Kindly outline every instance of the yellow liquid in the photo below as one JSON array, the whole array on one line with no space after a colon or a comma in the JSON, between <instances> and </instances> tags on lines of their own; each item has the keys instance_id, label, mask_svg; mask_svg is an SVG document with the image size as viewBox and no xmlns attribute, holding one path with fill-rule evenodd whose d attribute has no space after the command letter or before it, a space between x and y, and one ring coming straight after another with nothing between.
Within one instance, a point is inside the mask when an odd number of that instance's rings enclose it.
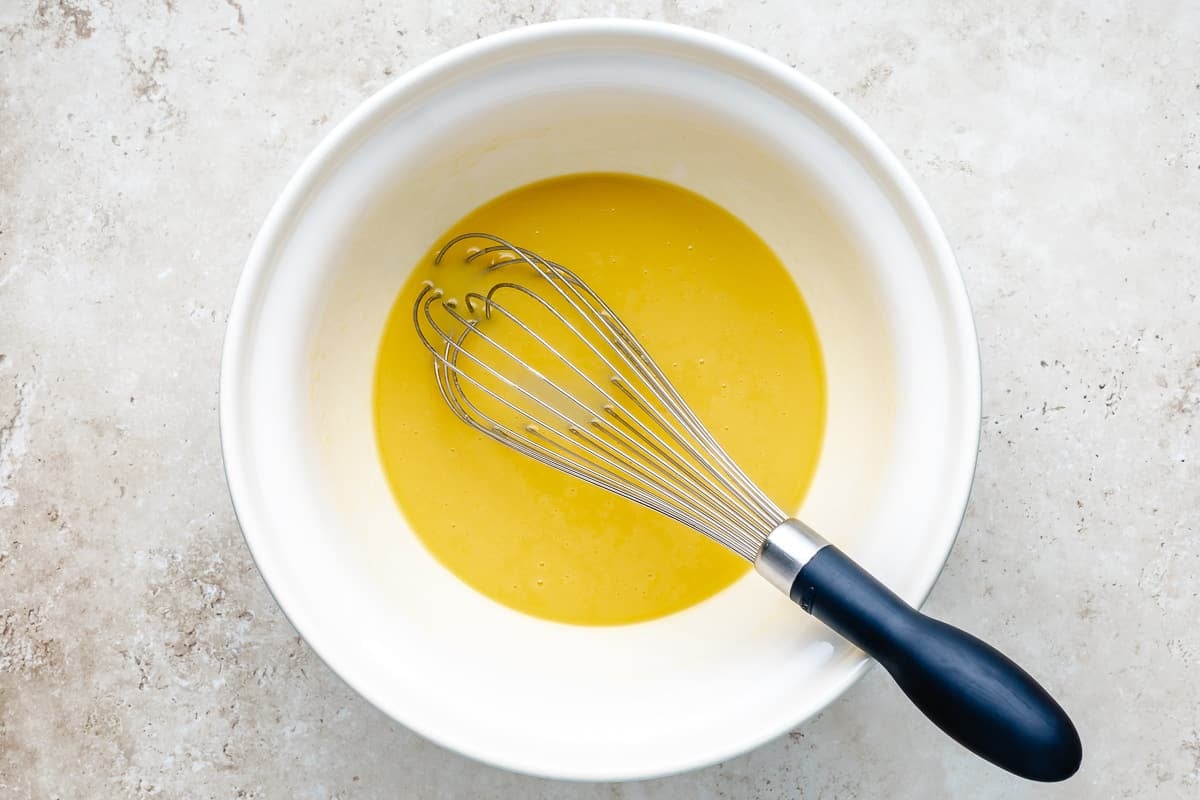
<instances>
[{"instance_id":1,"label":"yellow liquid","mask_svg":"<svg viewBox=\"0 0 1200 800\"><path fill-rule=\"evenodd\" d=\"M769 248L737 218L700 196L667 183L620 174L578 174L528 185L495 199L461 220L440 238L401 291L386 326L377 363L374 404L380 460L399 505L418 537L445 567L482 594L524 613L569 624L606 625L640 622L684 609L719 592L745 573L750 565L719 545L668 518L533 461L467 427L445 406L434 383L431 358L414 333L411 308L423 281L430 278L453 294L504 280L497 272L475 286L450 273L454 265L432 266L432 253L449 237L468 230L493 233L574 270L621 316L724 448L784 511L796 511L816 469L825 421L825 385L819 345L811 318L795 283Z\"/></svg>"}]
</instances>

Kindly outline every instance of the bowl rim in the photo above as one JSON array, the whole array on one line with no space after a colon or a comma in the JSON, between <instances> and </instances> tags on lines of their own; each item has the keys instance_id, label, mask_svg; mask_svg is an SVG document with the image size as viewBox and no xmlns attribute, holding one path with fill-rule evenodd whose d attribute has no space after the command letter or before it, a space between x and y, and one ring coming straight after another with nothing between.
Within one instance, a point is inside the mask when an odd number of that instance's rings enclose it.
<instances>
[{"instance_id":1,"label":"bowl rim","mask_svg":"<svg viewBox=\"0 0 1200 800\"><path fill-rule=\"evenodd\" d=\"M921 235L931 255L928 268L937 270L949 294L945 311L963 346L960 388L965 396L966 424L973 429L960 438L957 456L970 466L946 492L946 509L958 508L957 521L933 563L937 566L917 580L919 591L908 599L922 606L945 567L966 513L977 464L981 432L982 382L980 351L969 295L949 243L929 203L895 155L869 126L829 91L782 62L750 46L714 33L664 22L631 19L595 18L546 22L496 33L455 47L414 66L364 100L319 141L288 180L256 234L236 286L226 325L219 366L218 423L223 468L234 514L247 547L267 589L284 617L334 675L390 718L440 746L492 766L545 778L600 781L646 779L682 773L715 763L708 753L684 764L670 763L655 771L633 775L609 768L582 772L557 771L529 758L500 757L468 748L395 713L368 687L353 684L334 653L324 651L313 639L314 629L284 604L270 576L278 573L271 549L257 544L248 524L249 474L235 399L241 395L241 363L248 350L255 311L263 295L263 285L271 275L273 258L310 191L318 186L326 169L355 139L361 129L409 91L439 74L497 52L547 39L603 35L659 40L710 51L777 78L843 127L870 158L874 178L892 192L912 218L911 230ZM815 717L862 678L873 663L862 653L840 681L784 730L767 730L729 747L724 759L751 751Z\"/></svg>"}]
</instances>

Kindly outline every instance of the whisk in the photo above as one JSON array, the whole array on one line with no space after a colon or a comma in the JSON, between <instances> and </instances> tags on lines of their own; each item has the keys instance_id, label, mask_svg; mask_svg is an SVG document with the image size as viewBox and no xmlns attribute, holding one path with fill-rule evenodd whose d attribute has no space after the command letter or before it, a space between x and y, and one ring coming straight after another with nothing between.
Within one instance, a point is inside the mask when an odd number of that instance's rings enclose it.
<instances>
[{"instance_id":1,"label":"whisk","mask_svg":"<svg viewBox=\"0 0 1200 800\"><path fill-rule=\"evenodd\" d=\"M452 251L461 250L465 262L484 266L500 278L487 290L452 298L427 281L413 306L413 323L431 355L440 395L459 419L487 436L534 459L655 510L715 540L752 563L759 574L804 609L882 664L913 703L936 725L974 753L1018 775L1040 781L1060 781L1075 773L1083 756L1079 737L1067 714L1033 678L997 650L961 630L920 614L804 523L788 516L750 480L714 439L648 353L610 307L574 271L491 234L467 233L449 240L434 259L440 265Z\"/></svg>"}]
</instances>

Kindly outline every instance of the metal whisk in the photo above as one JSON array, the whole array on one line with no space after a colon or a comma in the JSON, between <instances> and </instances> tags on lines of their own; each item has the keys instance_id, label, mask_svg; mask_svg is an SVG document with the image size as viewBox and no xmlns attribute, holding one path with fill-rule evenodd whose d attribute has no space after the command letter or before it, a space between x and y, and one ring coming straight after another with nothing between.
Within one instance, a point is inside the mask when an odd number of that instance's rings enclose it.
<instances>
[{"instance_id":1,"label":"metal whisk","mask_svg":"<svg viewBox=\"0 0 1200 800\"><path fill-rule=\"evenodd\" d=\"M452 298L428 281L413 306L413 320L419 337L432 354L437 385L445 402L461 420L488 436L532 458L660 512L708 536L754 564L757 571L792 600L881 663L909 697L934 723L973 752L1012 772L1034 780L1061 781L1077 771L1082 755L1080 740L1068 716L1033 678L995 649L968 634L915 611L807 525L787 515L759 489L718 444L619 316L572 270L491 234L469 233L452 238L438 253L435 264L460 249L466 264L483 264L499 278L488 290Z\"/></svg>"}]
</instances>

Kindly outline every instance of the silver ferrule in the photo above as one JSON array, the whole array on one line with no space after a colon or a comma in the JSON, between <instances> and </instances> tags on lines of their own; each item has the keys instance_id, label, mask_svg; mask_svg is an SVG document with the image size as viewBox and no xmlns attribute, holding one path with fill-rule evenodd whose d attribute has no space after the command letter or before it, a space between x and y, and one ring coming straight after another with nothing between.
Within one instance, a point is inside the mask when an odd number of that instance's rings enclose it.
<instances>
[{"instance_id":1,"label":"silver ferrule","mask_svg":"<svg viewBox=\"0 0 1200 800\"><path fill-rule=\"evenodd\" d=\"M818 551L830 543L798 519L788 519L776 527L766 538L754 562L755 570L785 595L789 595L796 578L804 567Z\"/></svg>"}]
</instances>

